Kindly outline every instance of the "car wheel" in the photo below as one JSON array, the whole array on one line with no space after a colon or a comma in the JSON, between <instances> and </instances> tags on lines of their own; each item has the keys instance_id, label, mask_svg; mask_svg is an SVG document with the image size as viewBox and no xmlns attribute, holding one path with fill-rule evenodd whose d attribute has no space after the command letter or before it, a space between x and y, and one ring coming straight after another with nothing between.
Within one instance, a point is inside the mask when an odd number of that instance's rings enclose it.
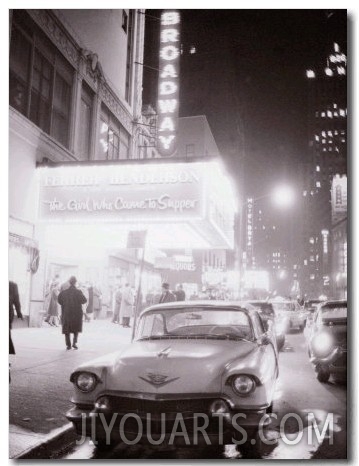
<instances>
[{"instance_id":1,"label":"car wheel","mask_svg":"<svg viewBox=\"0 0 359 466\"><path fill-rule=\"evenodd\" d=\"M107 439L98 438L94 438L92 439L95 447L100 451L104 451L110 449L112 445L107 443L106 440Z\"/></svg>"},{"instance_id":2,"label":"car wheel","mask_svg":"<svg viewBox=\"0 0 359 466\"><path fill-rule=\"evenodd\" d=\"M330 375L330 372L327 370L320 367L317 370L317 380L322 383L327 383L329 379Z\"/></svg>"},{"instance_id":3,"label":"car wheel","mask_svg":"<svg viewBox=\"0 0 359 466\"><path fill-rule=\"evenodd\" d=\"M247 440L244 444L236 446L244 459L257 459L261 458L262 446L262 441L259 435L258 429L247 432Z\"/></svg>"}]
</instances>

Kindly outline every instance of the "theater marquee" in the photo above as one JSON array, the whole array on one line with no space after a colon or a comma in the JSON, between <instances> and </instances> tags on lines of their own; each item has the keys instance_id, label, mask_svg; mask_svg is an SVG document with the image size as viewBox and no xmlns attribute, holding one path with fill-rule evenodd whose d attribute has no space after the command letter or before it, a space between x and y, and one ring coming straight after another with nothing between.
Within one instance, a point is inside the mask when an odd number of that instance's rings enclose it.
<instances>
[{"instance_id":1,"label":"theater marquee","mask_svg":"<svg viewBox=\"0 0 359 466\"><path fill-rule=\"evenodd\" d=\"M163 232L170 224L172 229L177 226L178 232L190 230L197 236L204 238L206 243L214 247L233 247L233 221L235 210L235 200L230 182L217 161L208 161L185 163L184 162L168 163L159 162L131 164L121 163L110 165L93 163L76 165L72 163L38 168L39 198L39 220L44 223L79 224L96 224L117 223L116 229L129 230L133 224L141 224L141 229L151 231L156 236L156 231Z\"/></svg>"}]
</instances>

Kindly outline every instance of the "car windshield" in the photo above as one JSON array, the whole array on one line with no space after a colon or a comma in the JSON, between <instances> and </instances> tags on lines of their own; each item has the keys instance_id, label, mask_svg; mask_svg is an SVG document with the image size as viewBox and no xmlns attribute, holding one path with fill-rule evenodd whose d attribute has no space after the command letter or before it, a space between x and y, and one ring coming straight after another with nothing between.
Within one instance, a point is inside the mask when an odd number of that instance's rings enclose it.
<instances>
[{"instance_id":1,"label":"car windshield","mask_svg":"<svg viewBox=\"0 0 359 466\"><path fill-rule=\"evenodd\" d=\"M136 339L141 340L174 338L178 339L185 338L198 339L203 338L218 339L248 340L253 341L254 338L250 319L246 312L241 310L227 309L211 309L203 307L186 308L164 308L151 311L142 315L138 324L136 334Z\"/></svg>"},{"instance_id":2,"label":"car windshield","mask_svg":"<svg viewBox=\"0 0 359 466\"><path fill-rule=\"evenodd\" d=\"M322 316L325 319L343 319L347 318L347 306L343 304L338 304L336 305L326 305L321 308Z\"/></svg>"},{"instance_id":3,"label":"car windshield","mask_svg":"<svg viewBox=\"0 0 359 466\"><path fill-rule=\"evenodd\" d=\"M298 306L293 302L273 302L272 304L275 311L278 312L294 311L298 310Z\"/></svg>"},{"instance_id":4,"label":"car windshield","mask_svg":"<svg viewBox=\"0 0 359 466\"><path fill-rule=\"evenodd\" d=\"M261 315L269 317L274 317L274 311L273 307L271 303L263 302L250 302L250 303Z\"/></svg>"}]
</instances>

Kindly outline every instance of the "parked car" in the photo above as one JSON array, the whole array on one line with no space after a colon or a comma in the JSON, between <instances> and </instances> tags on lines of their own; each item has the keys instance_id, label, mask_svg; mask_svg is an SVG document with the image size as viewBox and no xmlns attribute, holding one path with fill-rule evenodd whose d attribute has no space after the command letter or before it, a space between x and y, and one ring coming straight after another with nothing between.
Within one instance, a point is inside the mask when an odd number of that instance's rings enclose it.
<instances>
[{"instance_id":1,"label":"parked car","mask_svg":"<svg viewBox=\"0 0 359 466\"><path fill-rule=\"evenodd\" d=\"M275 312L279 314L288 318L289 322L288 330L295 328L297 328L303 332L306 322L306 315L304 310L302 306L301 307L297 301L290 300L286 301L274 301L273 299L272 304Z\"/></svg>"},{"instance_id":2,"label":"parked car","mask_svg":"<svg viewBox=\"0 0 359 466\"><path fill-rule=\"evenodd\" d=\"M287 332L289 322L288 317L283 314L276 313L271 302L266 301L255 300L249 302L259 313L263 321L266 328L274 332L276 339L277 347L279 352L284 346L285 342L285 336Z\"/></svg>"},{"instance_id":3,"label":"parked car","mask_svg":"<svg viewBox=\"0 0 359 466\"><path fill-rule=\"evenodd\" d=\"M318 299L319 300L311 300L305 301L304 306L304 310L306 318L306 324L304 330L304 334L305 336L307 340L310 334L310 330L313 323L314 316L319 304L323 303L323 301Z\"/></svg>"},{"instance_id":4,"label":"parked car","mask_svg":"<svg viewBox=\"0 0 359 466\"><path fill-rule=\"evenodd\" d=\"M161 415L165 416L165 437L168 442L176 417L182 416L189 432L193 432L193 422L199 412L209 417L208 436L214 443L218 442L218 415L224 416L224 442L230 442L242 434L232 426L233 416L241 412L246 417L238 416L236 423L243 428L248 437L247 447L254 448L248 441L258 434L259 423L264 415L272 410L276 380L278 376L278 355L275 339L266 333L258 313L252 309L245 309L236 303L213 301L189 301L168 303L151 306L142 312L137 323L133 342L122 350L82 364L73 371L70 379L74 386L73 407L67 414L67 418L73 423L78 434L82 435L82 426L100 449L107 446L105 431L101 423L101 413L109 423L114 414L118 413L110 439L110 444L119 441L119 427L125 416L137 415L137 421L129 418L122 427L127 439L140 438L139 442L146 443L149 426L154 437L159 434ZM183 444L183 435L175 437L175 444ZM143 428L142 434L138 432L140 420ZM149 414L151 416L149 424L145 423ZM92 420L95 424L95 431L91 426Z\"/></svg>"},{"instance_id":5,"label":"parked car","mask_svg":"<svg viewBox=\"0 0 359 466\"><path fill-rule=\"evenodd\" d=\"M315 314L309 337L308 349L310 360L314 367L319 381L324 383L328 381L331 374L335 374L338 377L346 377L347 357L347 301L329 301L319 305Z\"/></svg>"}]
</instances>

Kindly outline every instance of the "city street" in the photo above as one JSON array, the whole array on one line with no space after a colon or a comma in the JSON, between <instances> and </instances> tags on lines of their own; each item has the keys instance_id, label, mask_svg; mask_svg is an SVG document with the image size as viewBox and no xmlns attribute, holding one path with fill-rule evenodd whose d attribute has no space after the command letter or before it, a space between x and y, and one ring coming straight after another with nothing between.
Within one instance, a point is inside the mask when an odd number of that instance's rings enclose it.
<instances>
[{"instance_id":1,"label":"city street","mask_svg":"<svg viewBox=\"0 0 359 466\"><path fill-rule=\"evenodd\" d=\"M303 333L293 333L287 336L287 344L284 351L280 353L280 374L274 407L274 411L279 417L265 431L265 437L275 441L274 445L261 445L261 457L269 459L333 459L346 458L346 387L340 383L330 382L326 384L321 384L316 380L314 372L308 360ZM42 452L41 458L83 459L98 459L102 458L111 459L202 459L241 458L240 449L230 445L219 448L156 449L137 445L131 446L120 444L106 453L97 451L93 444L88 440L83 444L77 447L75 439L70 445L65 445L60 442L56 445L51 444L51 450ZM288 445L281 436L279 430L279 422L288 412L299 416L303 421L304 428L302 440L294 445ZM322 431L323 421L328 413L333 413L333 444L329 445L329 438L325 438L322 442L318 442L314 434L312 444L308 444L307 412L314 414L320 432ZM285 433L289 441L298 436L298 420L292 416L285 424Z\"/></svg>"},{"instance_id":2,"label":"city street","mask_svg":"<svg viewBox=\"0 0 359 466\"><path fill-rule=\"evenodd\" d=\"M7 177L8 192L9 380L9 458L14 459L287 459L347 459L350 406L346 384L348 344L348 262L352 257L347 231L348 178L348 24L349 9L127 9L94 9L9 9L9 133Z\"/></svg>"}]
</instances>

